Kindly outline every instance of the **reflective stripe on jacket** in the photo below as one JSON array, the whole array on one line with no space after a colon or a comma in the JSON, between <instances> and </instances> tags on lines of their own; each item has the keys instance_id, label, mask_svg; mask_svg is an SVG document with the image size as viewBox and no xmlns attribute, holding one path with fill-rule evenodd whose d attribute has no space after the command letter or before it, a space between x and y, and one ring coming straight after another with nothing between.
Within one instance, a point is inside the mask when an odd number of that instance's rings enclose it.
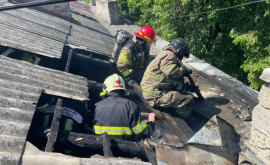
<instances>
[{"instance_id":1,"label":"reflective stripe on jacket","mask_svg":"<svg viewBox=\"0 0 270 165\"><path fill-rule=\"evenodd\" d=\"M149 61L150 63L149 52L144 50L141 50L145 52L141 52L141 51L137 43L137 40L135 36L134 36L132 41L127 42L127 44L121 49L117 62L117 68L124 78L130 75L129 69L130 70L133 68L144 68L148 65Z\"/></svg>"},{"instance_id":2,"label":"reflective stripe on jacket","mask_svg":"<svg viewBox=\"0 0 270 165\"><path fill-rule=\"evenodd\" d=\"M114 92L110 92L108 97L97 103L96 104L94 123L93 130L95 134L101 134L105 132L109 135L114 135L114 137L123 139L124 140L131 140L137 135L148 136L148 126L145 122L140 120L140 112L136 104L132 101L121 97L118 93Z\"/></svg>"},{"instance_id":3,"label":"reflective stripe on jacket","mask_svg":"<svg viewBox=\"0 0 270 165\"><path fill-rule=\"evenodd\" d=\"M83 122L83 118L81 114L80 114L76 111L70 108L66 107L62 107L61 111L62 115L60 122L60 124L59 129L67 131L78 131L79 128L76 128L81 126ZM51 125L53 118L56 106L57 105L52 105L45 107L44 107L45 105L37 108L37 111L41 113L42 113L43 119L43 126L44 128L48 128L52 126ZM50 104L45 104L48 105ZM75 126L75 130L74 128Z\"/></svg>"},{"instance_id":4,"label":"reflective stripe on jacket","mask_svg":"<svg viewBox=\"0 0 270 165\"><path fill-rule=\"evenodd\" d=\"M158 54L155 58L147 67L142 80L141 83L142 92L145 99L151 99L159 97L163 90L166 91L175 90L179 83L184 83L179 80L183 77L184 72L181 67L181 63L177 57L175 55L175 49L171 46L167 46L165 47L164 47L162 52Z\"/></svg>"}]
</instances>

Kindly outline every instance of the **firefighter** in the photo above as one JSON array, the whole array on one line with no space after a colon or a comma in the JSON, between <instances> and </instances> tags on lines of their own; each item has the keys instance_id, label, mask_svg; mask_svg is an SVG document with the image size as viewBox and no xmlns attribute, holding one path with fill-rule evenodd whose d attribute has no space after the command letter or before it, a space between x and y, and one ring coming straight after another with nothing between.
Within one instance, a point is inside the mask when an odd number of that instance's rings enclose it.
<instances>
[{"instance_id":1,"label":"firefighter","mask_svg":"<svg viewBox=\"0 0 270 165\"><path fill-rule=\"evenodd\" d=\"M149 53L151 45L155 44L155 32L151 27L147 26L143 26L138 32L135 32L133 39L128 41L121 50L117 61L117 66L118 70L122 75L125 78L126 82L131 82L129 81L133 80L137 82L140 83L141 80L146 67L150 62L150 57Z\"/></svg>"},{"instance_id":2,"label":"firefighter","mask_svg":"<svg viewBox=\"0 0 270 165\"><path fill-rule=\"evenodd\" d=\"M59 129L62 130L76 132L83 132L84 130L84 122L83 118L86 116L87 112L82 102L74 100L68 99L64 99L63 101L63 105L61 110L62 114L60 122ZM39 106L37 106L36 113L37 119L36 123L42 125L43 129L47 129L51 127L52 122L54 114L56 107L57 99L52 98L54 97L44 95L39 102Z\"/></svg>"},{"instance_id":3,"label":"firefighter","mask_svg":"<svg viewBox=\"0 0 270 165\"><path fill-rule=\"evenodd\" d=\"M21 60L29 62L33 64L35 61L37 57L35 54L27 52L24 52L21 56Z\"/></svg>"},{"instance_id":4,"label":"firefighter","mask_svg":"<svg viewBox=\"0 0 270 165\"><path fill-rule=\"evenodd\" d=\"M151 106L157 107L161 107L173 109L178 113L180 117L186 118L190 116L192 110L192 106L194 102L193 95L185 90L184 77L190 75L193 71L186 67L181 62L184 57L189 58L189 50L186 41L181 38L176 38L168 45L164 47L162 52L158 54L154 60L147 67L142 80L141 85L143 97L148 101Z\"/></svg>"},{"instance_id":5,"label":"firefighter","mask_svg":"<svg viewBox=\"0 0 270 165\"><path fill-rule=\"evenodd\" d=\"M95 109L95 113L93 126L93 130L95 134L101 134L105 132L112 137L124 140L129 140L136 141L140 139L145 137L149 137L153 132L154 128L155 114L151 112L148 117L148 123L146 123L140 119L140 111L137 106L133 101L123 98L125 94L125 83L123 78L117 74L113 74L105 79L103 87L103 91L102 94L105 98L99 102L95 104L96 108Z\"/></svg>"}]
</instances>

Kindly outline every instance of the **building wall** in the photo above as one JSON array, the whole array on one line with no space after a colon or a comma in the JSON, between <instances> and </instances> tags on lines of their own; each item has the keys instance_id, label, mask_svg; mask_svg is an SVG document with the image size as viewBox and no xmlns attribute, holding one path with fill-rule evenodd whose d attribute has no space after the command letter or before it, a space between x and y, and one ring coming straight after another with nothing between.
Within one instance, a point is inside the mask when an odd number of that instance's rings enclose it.
<instances>
[{"instance_id":1,"label":"building wall","mask_svg":"<svg viewBox=\"0 0 270 165\"><path fill-rule=\"evenodd\" d=\"M252 121L251 136L249 144L249 148L259 159L265 163L265 164L270 165L270 68L268 68L263 71L263 73L260 78L264 81L265 81L265 83L261 89L259 95L259 104L254 108L252 116Z\"/></svg>"},{"instance_id":2,"label":"building wall","mask_svg":"<svg viewBox=\"0 0 270 165\"><path fill-rule=\"evenodd\" d=\"M96 0L96 12L98 15L100 17L106 21L107 23L112 24L121 24L120 16L118 12L118 8L117 1L115 0Z\"/></svg>"}]
</instances>

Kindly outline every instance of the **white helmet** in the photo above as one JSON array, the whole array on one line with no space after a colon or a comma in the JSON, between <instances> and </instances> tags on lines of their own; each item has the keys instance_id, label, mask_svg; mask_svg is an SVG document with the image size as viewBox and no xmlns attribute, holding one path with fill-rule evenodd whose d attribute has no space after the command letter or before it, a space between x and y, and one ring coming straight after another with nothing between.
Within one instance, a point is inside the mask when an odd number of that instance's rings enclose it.
<instances>
[{"instance_id":1,"label":"white helmet","mask_svg":"<svg viewBox=\"0 0 270 165\"><path fill-rule=\"evenodd\" d=\"M109 93L110 92L116 90L124 90L124 91L126 90L125 83L124 79L120 76L116 74L114 74L110 76L105 79L103 86L103 92Z\"/></svg>"}]
</instances>

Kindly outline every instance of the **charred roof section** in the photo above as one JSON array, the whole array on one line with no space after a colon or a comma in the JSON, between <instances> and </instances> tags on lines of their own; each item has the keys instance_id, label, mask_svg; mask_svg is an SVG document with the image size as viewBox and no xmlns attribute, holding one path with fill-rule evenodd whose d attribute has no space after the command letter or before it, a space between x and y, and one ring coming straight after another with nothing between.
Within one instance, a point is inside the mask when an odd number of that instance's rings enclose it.
<instances>
[{"instance_id":1,"label":"charred roof section","mask_svg":"<svg viewBox=\"0 0 270 165\"><path fill-rule=\"evenodd\" d=\"M7 11L0 12L0 43L2 46L6 46L27 51L54 58L61 58L62 53L65 42L70 29L70 22L48 14L32 9L23 8L25 9L19 9ZM12 5L11 3L5 3L5 5Z\"/></svg>"},{"instance_id":2,"label":"charred roof section","mask_svg":"<svg viewBox=\"0 0 270 165\"><path fill-rule=\"evenodd\" d=\"M83 77L77 76L64 72L45 68L26 62L8 58L9 57L0 56L0 164L18 164L25 142L35 109L40 96L42 92L55 95L81 100L87 100L88 96L87 79Z\"/></svg>"}]
</instances>

